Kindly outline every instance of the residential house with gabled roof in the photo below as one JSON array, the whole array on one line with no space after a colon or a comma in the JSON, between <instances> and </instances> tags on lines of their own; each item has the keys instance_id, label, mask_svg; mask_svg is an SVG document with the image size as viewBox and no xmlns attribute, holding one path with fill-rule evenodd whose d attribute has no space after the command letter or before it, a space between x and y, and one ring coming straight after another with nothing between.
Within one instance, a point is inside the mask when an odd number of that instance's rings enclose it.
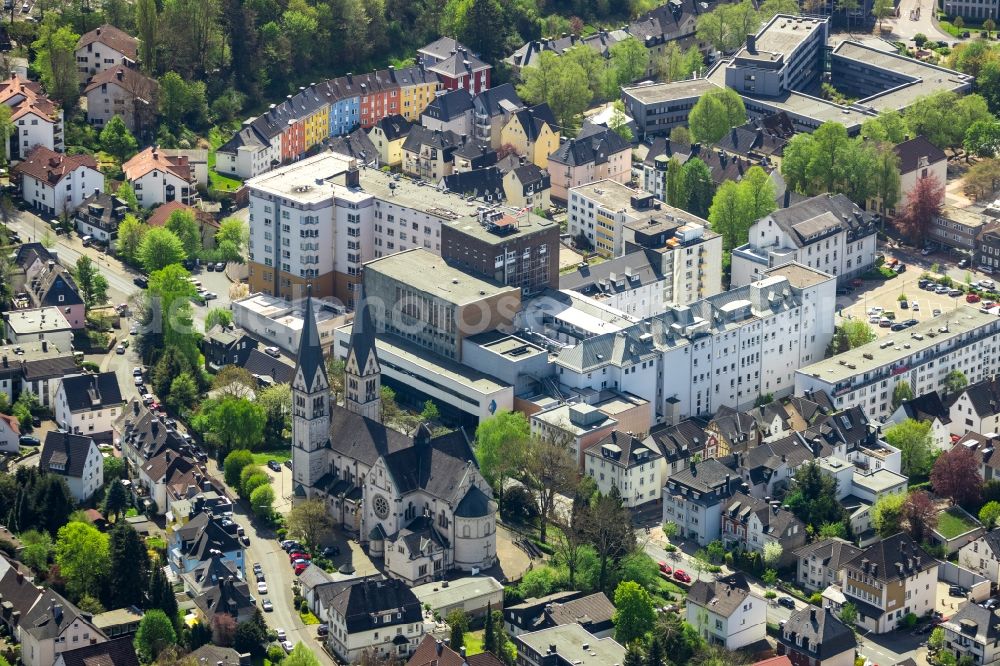
<instances>
[{"instance_id":1,"label":"residential house with gabled roof","mask_svg":"<svg viewBox=\"0 0 1000 666\"><path fill-rule=\"evenodd\" d=\"M420 124L429 130L451 131L462 137L470 137L472 133L473 101L472 95L465 89L440 90L421 113Z\"/></svg>"},{"instance_id":2,"label":"residential house with gabled roof","mask_svg":"<svg viewBox=\"0 0 1000 666\"><path fill-rule=\"evenodd\" d=\"M13 276L16 286L13 301L15 308L26 309L57 308L74 330L82 329L86 324L86 305L70 272L54 261L48 261L37 271L31 271L31 277L21 284L20 275Z\"/></svg>"},{"instance_id":3,"label":"residential house with gabled roof","mask_svg":"<svg viewBox=\"0 0 1000 666\"><path fill-rule=\"evenodd\" d=\"M933 177L943 185L947 179L947 157L943 150L934 145L923 134L912 138L907 136L904 141L894 146L893 150L899 160L900 180L900 203L906 202L909 193L913 190L920 179L927 177ZM891 216L895 214L895 210L885 210L876 198L868 209L881 212Z\"/></svg>"},{"instance_id":4,"label":"residential house with gabled roof","mask_svg":"<svg viewBox=\"0 0 1000 666\"><path fill-rule=\"evenodd\" d=\"M911 612L920 617L932 612L935 608L937 574L939 563L906 533L901 533L876 541L843 565L841 576L841 589L847 601L854 604L858 611L857 626L879 634L892 631L900 620Z\"/></svg>"},{"instance_id":5,"label":"residential house with gabled roof","mask_svg":"<svg viewBox=\"0 0 1000 666\"><path fill-rule=\"evenodd\" d=\"M450 131L434 131L415 124L410 130L402 146L403 160L402 173L433 182L437 182L454 171L453 153L463 144L461 137Z\"/></svg>"},{"instance_id":6,"label":"residential house with gabled roof","mask_svg":"<svg viewBox=\"0 0 1000 666\"><path fill-rule=\"evenodd\" d=\"M247 582L234 576L230 576L219 580L215 585L207 587L194 597L194 605L205 625L212 626L216 616L221 613L230 615L238 624L252 619L257 607L256 602L251 593Z\"/></svg>"},{"instance_id":7,"label":"residential house with gabled roof","mask_svg":"<svg viewBox=\"0 0 1000 666\"><path fill-rule=\"evenodd\" d=\"M93 624L91 615L82 611L70 602L51 589L43 589L41 593L32 606L19 620L16 636L21 644L21 661L26 666L49 666L55 663L61 654L78 647L105 642L108 638Z\"/></svg>"},{"instance_id":8,"label":"residential house with gabled roof","mask_svg":"<svg viewBox=\"0 0 1000 666\"><path fill-rule=\"evenodd\" d=\"M789 657L794 666L853 666L858 645L854 630L843 623L830 608L818 608L810 606L792 613L787 621L783 622L778 639L778 653Z\"/></svg>"},{"instance_id":9,"label":"residential house with gabled roof","mask_svg":"<svg viewBox=\"0 0 1000 666\"><path fill-rule=\"evenodd\" d=\"M548 103L543 103L514 112L501 131L501 145L511 145L517 154L526 156L529 161L543 169L547 168L549 156L558 149L560 132Z\"/></svg>"},{"instance_id":10,"label":"residential house with gabled roof","mask_svg":"<svg viewBox=\"0 0 1000 666\"><path fill-rule=\"evenodd\" d=\"M455 150L453 154L454 166L454 172L457 173L496 166L498 160L496 151L490 148L488 143L477 140L467 140L464 144Z\"/></svg>"},{"instance_id":11,"label":"residential house with gabled roof","mask_svg":"<svg viewBox=\"0 0 1000 666\"><path fill-rule=\"evenodd\" d=\"M760 433L762 443L786 437L792 430L790 426L790 417L782 401L774 400L769 403L746 410L746 414L753 418Z\"/></svg>"},{"instance_id":12,"label":"residential house with gabled roof","mask_svg":"<svg viewBox=\"0 0 1000 666\"><path fill-rule=\"evenodd\" d=\"M198 199L196 187L196 179L186 157L168 155L155 146L150 146L124 163L122 167L126 180L133 189L140 205L146 208L151 208L159 204L177 201L190 206Z\"/></svg>"},{"instance_id":13,"label":"residential house with gabled roof","mask_svg":"<svg viewBox=\"0 0 1000 666\"><path fill-rule=\"evenodd\" d=\"M67 155L56 152L42 145L37 145L15 168L21 194L26 203L36 210L51 215L59 216L77 209L88 196L104 190L104 176L98 169L96 159L90 155Z\"/></svg>"},{"instance_id":14,"label":"residential house with gabled roof","mask_svg":"<svg viewBox=\"0 0 1000 666\"><path fill-rule=\"evenodd\" d=\"M683 50L694 47L703 52L711 52L711 45L698 39L695 29L699 16L712 10L719 5L699 0L671 0L644 13L629 23L626 27L627 34L642 42L649 52L649 64L647 68L646 76L656 75L655 64L669 44L675 44Z\"/></svg>"},{"instance_id":15,"label":"residential house with gabled roof","mask_svg":"<svg viewBox=\"0 0 1000 666\"><path fill-rule=\"evenodd\" d=\"M56 392L55 415L56 421L65 431L77 434L83 434L101 441L110 440L112 433L112 424L120 415L126 401L122 396L117 374L110 371L97 374L84 374L64 378Z\"/></svg>"},{"instance_id":16,"label":"residential house with gabled roof","mask_svg":"<svg viewBox=\"0 0 1000 666\"><path fill-rule=\"evenodd\" d=\"M197 226L203 249L213 249L217 246L215 238L221 225L212 214L190 205L175 200L155 207L146 220L146 224L150 227L162 227L166 225L170 217L177 211L189 214L194 220Z\"/></svg>"},{"instance_id":17,"label":"residential house with gabled roof","mask_svg":"<svg viewBox=\"0 0 1000 666\"><path fill-rule=\"evenodd\" d=\"M138 398L132 398L126 405L121 415L113 424L114 437L122 447L122 455L134 476L145 462L166 450L172 450L179 454L188 450L194 455L194 448L190 447L176 430L167 427L163 420L149 408Z\"/></svg>"},{"instance_id":18,"label":"residential house with gabled roof","mask_svg":"<svg viewBox=\"0 0 1000 666\"><path fill-rule=\"evenodd\" d=\"M245 359L239 366L250 372L263 384L275 384L290 383L294 377L294 367L285 360L275 358L263 352L257 348L252 348L246 355Z\"/></svg>"},{"instance_id":19,"label":"residential house with gabled roof","mask_svg":"<svg viewBox=\"0 0 1000 666\"><path fill-rule=\"evenodd\" d=\"M356 159L359 165L374 167L378 167L380 159L378 150L366 131L359 127L349 134L342 136L336 136L329 139L328 146L331 151Z\"/></svg>"},{"instance_id":20,"label":"residential house with gabled roof","mask_svg":"<svg viewBox=\"0 0 1000 666\"><path fill-rule=\"evenodd\" d=\"M92 436L53 431L48 431L41 447L39 462L39 471L59 475L65 480L73 497L79 502L87 502L103 485L103 457Z\"/></svg>"},{"instance_id":21,"label":"residential house with gabled roof","mask_svg":"<svg viewBox=\"0 0 1000 666\"><path fill-rule=\"evenodd\" d=\"M752 224L748 234L749 242L733 250L732 285L743 285L759 279L768 268L795 261L837 277L841 283L869 270L875 261L875 241L877 226L871 213L864 211L842 194L821 194L787 207L778 209Z\"/></svg>"},{"instance_id":22,"label":"residential house with gabled roof","mask_svg":"<svg viewBox=\"0 0 1000 666\"><path fill-rule=\"evenodd\" d=\"M665 480L689 466L691 460L694 455L704 458L703 452L708 436L704 429L704 422L697 419L686 419L674 425L655 426L650 432L650 437L658 447L664 464L661 477Z\"/></svg>"},{"instance_id":23,"label":"residential house with gabled roof","mask_svg":"<svg viewBox=\"0 0 1000 666\"><path fill-rule=\"evenodd\" d=\"M402 164L403 158L403 144L413 124L398 113L386 116L375 123L369 131L369 136L376 148L381 166L397 166Z\"/></svg>"},{"instance_id":24,"label":"residential house with gabled roof","mask_svg":"<svg viewBox=\"0 0 1000 666\"><path fill-rule=\"evenodd\" d=\"M440 183L440 189L465 196L470 196L488 203L501 203L504 199L503 176L495 166L485 168L453 173L444 177Z\"/></svg>"},{"instance_id":25,"label":"residential house with gabled roof","mask_svg":"<svg viewBox=\"0 0 1000 666\"><path fill-rule=\"evenodd\" d=\"M15 127L15 132L11 135L9 145L4 147L9 161L24 159L37 145L59 153L64 150L64 134L63 112L60 106L47 97L39 83L30 81L15 74L10 79L0 82L0 102L11 108L11 120Z\"/></svg>"},{"instance_id":26,"label":"residential house with gabled roof","mask_svg":"<svg viewBox=\"0 0 1000 666\"><path fill-rule=\"evenodd\" d=\"M798 561L797 568L797 581L806 589L812 591L822 591L830 585L838 584L840 580L840 573L844 564L860 553L861 549L840 538L825 538L799 548L795 550L794 554Z\"/></svg>"},{"instance_id":27,"label":"residential house with gabled roof","mask_svg":"<svg viewBox=\"0 0 1000 666\"><path fill-rule=\"evenodd\" d=\"M432 634L427 634L423 638L415 651L407 662L405 666L503 666L504 662L490 652L484 652L473 655L465 655L453 650L440 639L435 638Z\"/></svg>"},{"instance_id":28,"label":"residential house with gabled roof","mask_svg":"<svg viewBox=\"0 0 1000 666\"><path fill-rule=\"evenodd\" d=\"M473 98L473 138L478 141L488 142L493 149L501 148L501 133L503 126L509 121L511 114L526 107L511 83L505 83L483 91Z\"/></svg>"},{"instance_id":29,"label":"residential house with gabled roof","mask_svg":"<svg viewBox=\"0 0 1000 666\"><path fill-rule=\"evenodd\" d=\"M204 492L214 491L223 492L221 485L211 477L199 461L168 448L151 458L140 467L135 479L137 489L143 491L152 503L151 511L157 515L165 515L170 511L172 500L187 499ZM173 516L179 520L182 516Z\"/></svg>"},{"instance_id":30,"label":"residential house with gabled roof","mask_svg":"<svg viewBox=\"0 0 1000 666\"><path fill-rule=\"evenodd\" d=\"M714 417L710 420L705 428L705 432L708 437L705 448L705 458L723 458L735 452L745 452L756 447L760 441L760 434L755 421L749 414L737 411L731 407L723 405L717 411Z\"/></svg>"},{"instance_id":31,"label":"residential house with gabled roof","mask_svg":"<svg viewBox=\"0 0 1000 666\"><path fill-rule=\"evenodd\" d=\"M832 454L832 449L821 444L807 440L799 433L793 433L783 438L765 443L743 452L737 452L720 460L742 479L744 492L758 499L778 496L786 490L797 470L806 463L824 454Z\"/></svg>"},{"instance_id":32,"label":"residential house with gabled roof","mask_svg":"<svg viewBox=\"0 0 1000 666\"><path fill-rule=\"evenodd\" d=\"M520 603L503 609L506 630L512 636L535 631L550 627L573 623L579 624L590 633L598 637L610 636L613 630L612 617L615 609L609 599L601 592L589 595L576 591L564 591L541 597L527 599Z\"/></svg>"},{"instance_id":33,"label":"residential house with gabled roof","mask_svg":"<svg viewBox=\"0 0 1000 666\"><path fill-rule=\"evenodd\" d=\"M739 127L732 128L729 132L712 145L715 149L723 151L732 157L738 157L751 162L774 165L778 163L788 138L780 134L773 133L757 122L751 121Z\"/></svg>"},{"instance_id":34,"label":"residential house with gabled roof","mask_svg":"<svg viewBox=\"0 0 1000 666\"><path fill-rule=\"evenodd\" d=\"M735 650L765 639L766 630L766 612L767 602L752 591L744 574L738 572L722 578L706 582L699 580L691 585L686 598L686 618L688 623L697 629L699 634L708 644L721 646L728 650Z\"/></svg>"},{"instance_id":35,"label":"residential house with gabled roof","mask_svg":"<svg viewBox=\"0 0 1000 666\"><path fill-rule=\"evenodd\" d=\"M795 559L793 550L804 545L807 537L805 524L777 501L767 501L741 493L734 493L722 511L722 521L721 540L725 544L746 552L756 552L763 555L766 543L778 543L783 549L780 563L783 567Z\"/></svg>"},{"instance_id":36,"label":"residential house with gabled roof","mask_svg":"<svg viewBox=\"0 0 1000 666\"><path fill-rule=\"evenodd\" d=\"M204 562L217 555L223 559L232 563L239 571L241 576L245 578L245 564L244 549L235 532L235 523L231 533L223 526L221 519L207 512L202 512L183 525L174 530L172 539L168 547L168 562L175 573L180 574L191 571Z\"/></svg>"},{"instance_id":37,"label":"residential house with gabled roof","mask_svg":"<svg viewBox=\"0 0 1000 666\"><path fill-rule=\"evenodd\" d=\"M451 37L442 37L417 50L418 61L426 70L437 75L443 87L448 90L465 89L473 95L477 95L490 87L490 75L492 67L463 45Z\"/></svg>"},{"instance_id":38,"label":"residential house with gabled roof","mask_svg":"<svg viewBox=\"0 0 1000 666\"><path fill-rule=\"evenodd\" d=\"M958 564L987 578L995 584L1000 582L1000 529L994 529L961 547L958 552Z\"/></svg>"},{"instance_id":39,"label":"residential house with gabled roof","mask_svg":"<svg viewBox=\"0 0 1000 666\"><path fill-rule=\"evenodd\" d=\"M566 202L571 188L606 179L625 184L631 182L631 146L615 131L602 126L585 124L578 136L562 142L549 157L548 169L552 180L552 195L557 201Z\"/></svg>"},{"instance_id":40,"label":"residential house with gabled roof","mask_svg":"<svg viewBox=\"0 0 1000 666\"><path fill-rule=\"evenodd\" d=\"M132 638L124 637L102 642L95 642L60 653L53 666L141 666L136 654Z\"/></svg>"},{"instance_id":41,"label":"residential house with gabled roof","mask_svg":"<svg viewBox=\"0 0 1000 666\"><path fill-rule=\"evenodd\" d=\"M240 572L231 561L224 558L220 552L213 552L209 558L198 564L193 570L179 575L189 596L195 597L208 590L217 587L219 583L230 578L242 580Z\"/></svg>"},{"instance_id":42,"label":"residential house with gabled roof","mask_svg":"<svg viewBox=\"0 0 1000 666\"><path fill-rule=\"evenodd\" d=\"M932 443L938 451L948 451L952 445L950 426L951 420L950 409L945 405L937 391L933 391L902 402L899 406L886 420L882 427L900 423L908 419L930 423Z\"/></svg>"},{"instance_id":43,"label":"residential house with gabled roof","mask_svg":"<svg viewBox=\"0 0 1000 666\"><path fill-rule=\"evenodd\" d=\"M423 634L423 616L420 603L403 580L390 579L361 579L343 588L329 602L322 605L320 618L330 626L326 644L337 657L348 663L356 663L364 651L373 650L381 657L407 658L416 648Z\"/></svg>"},{"instance_id":44,"label":"residential house with gabled roof","mask_svg":"<svg viewBox=\"0 0 1000 666\"><path fill-rule=\"evenodd\" d=\"M615 486L621 495L624 506L633 509L659 498L662 486L660 454L656 446L627 432L616 430L584 450L584 474L590 477L602 494L608 494Z\"/></svg>"},{"instance_id":45,"label":"residential house with gabled roof","mask_svg":"<svg viewBox=\"0 0 1000 666\"><path fill-rule=\"evenodd\" d=\"M505 196L509 206L520 209L527 209L547 211L551 205L551 177L548 171L540 168L534 164L523 164L508 171L504 176L503 182Z\"/></svg>"},{"instance_id":46,"label":"residential house with gabled roof","mask_svg":"<svg viewBox=\"0 0 1000 666\"><path fill-rule=\"evenodd\" d=\"M969 432L984 433L1000 433L1000 375L994 375L989 378L966 386L951 402L949 413L951 421L949 427L951 434L961 436Z\"/></svg>"},{"instance_id":47,"label":"residential house with gabled roof","mask_svg":"<svg viewBox=\"0 0 1000 666\"><path fill-rule=\"evenodd\" d=\"M83 93L87 100L87 121L99 128L111 121L114 116L120 116L128 129L138 137L150 137L154 134L157 112L158 84L156 80L132 68L121 66L100 72L90 80Z\"/></svg>"},{"instance_id":48,"label":"residential house with gabled roof","mask_svg":"<svg viewBox=\"0 0 1000 666\"><path fill-rule=\"evenodd\" d=\"M10 415L0 414L0 451L7 453L18 454L20 450L20 427L18 419Z\"/></svg>"},{"instance_id":49,"label":"residential house with gabled roof","mask_svg":"<svg viewBox=\"0 0 1000 666\"><path fill-rule=\"evenodd\" d=\"M0 606L0 622L7 634L16 638L21 619L26 616L37 601L42 595L42 590L32 582L32 575L29 569L18 561L5 555L0 555L0 595L3 595L3 602Z\"/></svg>"},{"instance_id":50,"label":"residential house with gabled roof","mask_svg":"<svg viewBox=\"0 0 1000 666\"><path fill-rule=\"evenodd\" d=\"M955 442L954 446L963 446L973 451L978 461L980 474L985 481L1000 478L1000 455L997 455L997 450L1000 446L1000 435L993 433L986 435L971 431Z\"/></svg>"},{"instance_id":51,"label":"residential house with gabled roof","mask_svg":"<svg viewBox=\"0 0 1000 666\"><path fill-rule=\"evenodd\" d=\"M81 84L86 82L96 75L117 68L133 68L137 64L139 40L111 24L104 24L80 36L75 49L76 62Z\"/></svg>"},{"instance_id":52,"label":"residential house with gabled roof","mask_svg":"<svg viewBox=\"0 0 1000 666\"><path fill-rule=\"evenodd\" d=\"M610 58L610 48L619 42L628 38L629 34L624 30L601 30L591 35L583 36L563 33L562 35L540 40L533 40L524 44L504 60L513 73L517 74L527 67L536 66L541 53L548 51L560 57L571 49L578 47L587 47L606 59Z\"/></svg>"},{"instance_id":53,"label":"residential house with gabled roof","mask_svg":"<svg viewBox=\"0 0 1000 666\"><path fill-rule=\"evenodd\" d=\"M123 220L128 211L128 204L118 197L98 191L87 197L76 210L75 217L76 227L81 236L89 236L99 243L110 245L111 241L117 237L118 226Z\"/></svg>"},{"instance_id":54,"label":"residential house with gabled roof","mask_svg":"<svg viewBox=\"0 0 1000 666\"><path fill-rule=\"evenodd\" d=\"M944 632L944 641L942 649L958 661L977 664L996 664L1000 659L1000 618L994 609L987 609L971 602L965 602L952 617L945 619L940 625Z\"/></svg>"},{"instance_id":55,"label":"residential house with gabled roof","mask_svg":"<svg viewBox=\"0 0 1000 666\"><path fill-rule=\"evenodd\" d=\"M717 459L708 458L696 463L692 460L688 468L668 477L662 490L663 500L663 523L672 522L676 524L682 537L694 540L703 546L720 538L722 508L738 487L739 478Z\"/></svg>"},{"instance_id":56,"label":"residential house with gabled roof","mask_svg":"<svg viewBox=\"0 0 1000 666\"><path fill-rule=\"evenodd\" d=\"M201 351L205 358L206 371L217 372L227 365L243 366L251 350L257 349L258 341L249 335L242 328L234 327L224 327L218 324L207 331L201 341Z\"/></svg>"}]
</instances>

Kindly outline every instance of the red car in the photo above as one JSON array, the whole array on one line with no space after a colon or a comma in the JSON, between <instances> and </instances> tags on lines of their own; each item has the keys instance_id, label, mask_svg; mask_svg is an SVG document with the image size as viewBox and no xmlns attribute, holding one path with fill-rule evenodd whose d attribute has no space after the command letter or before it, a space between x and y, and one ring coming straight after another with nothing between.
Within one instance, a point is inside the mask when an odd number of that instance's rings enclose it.
<instances>
[{"instance_id":1,"label":"red car","mask_svg":"<svg viewBox=\"0 0 1000 666\"><path fill-rule=\"evenodd\" d=\"M981 297L977 294L973 293L966 294L966 301L969 303L975 303L980 301Z\"/></svg>"},{"instance_id":2,"label":"red car","mask_svg":"<svg viewBox=\"0 0 1000 666\"><path fill-rule=\"evenodd\" d=\"M311 560L311 556L310 554L298 551L294 551L289 554L289 558L290 562L294 562L297 559Z\"/></svg>"},{"instance_id":3,"label":"red car","mask_svg":"<svg viewBox=\"0 0 1000 666\"><path fill-rule=\"evenodd\" d=\"M672 567L665 562L660 561L659 564L659 569L661 573L669 576L672 572Z\"/></svg>"},{"instance_id":4,"label":"red car","mask_svg":"<svg viewBox=\"0 0 1000 666\"><path fill-rule=\"evenodd\" d=\"M856 288L858 287L862 287L864 284L863 280L859 279L855 279L851 281L851 285Z\"/></svg>"},{"instance_id":5,"label":"red car","mask_svg":"<svg viewBox=\"0 0 1000 666\"><path fill-rule=\"evenodd\" d=\"M677 580L684 583L691 583L691 578L684 570L678 569L673 572L673 577Z\"/></svg>"},{"instance_id":6,"label":"red car","mask_svg":"<svg viewBox=\"0 0 1000 666\"><path fill-rule=\"evenodd\" d=\"M304 570L310 566L308 563L300 563L295 565L293 570L295 575L301 575Z\"/></svg>"}]
</instances>

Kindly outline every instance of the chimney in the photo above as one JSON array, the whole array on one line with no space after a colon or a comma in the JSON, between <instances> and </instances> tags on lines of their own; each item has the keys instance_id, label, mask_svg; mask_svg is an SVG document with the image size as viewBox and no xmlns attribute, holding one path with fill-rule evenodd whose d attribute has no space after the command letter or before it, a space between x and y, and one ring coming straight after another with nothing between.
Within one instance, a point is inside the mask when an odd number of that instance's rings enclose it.
<instances>
[{"instance_id":1,"label":"chimney","mask_svg":"<svg viewBox=\"0 0 1000 666\"><path fill-rule=\"evenodd\" d=\"M746 47L747 51L751 54L757 54L756 43L756 36L748 33L746 40Z\"/></svg>"},{"instance_id":2,"label":"chimney","mask_svg":"<svg viewBox=\"0 0 1000 666\"><path fill-rule=\"evenodd\" d=\"M116 73L116 78L118 81L122 81L124 77L123 70L119 69Z\"/></svg>"},{"instance_id":3,"label":"chimney","mask_svg":"<svg viewBox=\"0 0 1000 666\"><path fill-rule=\"evenodd\" d=\"M460 649L460 653L464 661L466 657L466 647L463 645Z\"/></svg>"},{"instance_id":4,"label":"chimney","mask_svg":"<svg viewBox=\"0 0 1000 666\"><path fill-rule=\"evenodd\" d=\"M817 618L817 612L815 608L811 608L810 611L810 618L812 622L815 622Z\"/></svg>"},{"instance_id":5,"label":"chimney","mask_svg":"<svg viewBox=\"0 0 1000 666\"><path fill-rule=\"evenodd\" d=\"M61 622L63 615L63 608L61 604L54 604L52 608L53 612L53 617L57 623Z\"/></svg>"},{"instance_id":6,"label":"chimney","mask_svg":"<svg viewBox=\"0 0 1000 666\"><path fill-rule=\"evenodd\" d=\"M47 353L48 349L48 344L47 340L42 339L42 351Z\"/></svg>"},{"instance_id":7,"label":"chimney","mask_svg":"<svg viewBox=\"0 0 1000 666\"><path fill-rule=\"evenodd\" d=\"M436 651L439 656L442 654L443 650L443 643L441 640L437 640L436 643Z\"/></svg>"}]
</instances>

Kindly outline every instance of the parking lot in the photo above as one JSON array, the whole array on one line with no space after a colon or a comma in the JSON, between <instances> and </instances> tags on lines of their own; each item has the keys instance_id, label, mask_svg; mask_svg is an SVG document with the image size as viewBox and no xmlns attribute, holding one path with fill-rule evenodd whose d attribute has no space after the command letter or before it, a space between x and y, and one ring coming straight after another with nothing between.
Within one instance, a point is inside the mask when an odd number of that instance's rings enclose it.
<instances>
[{"instance_id":1,"label":"parking lot","mask_svg":"<svg viewBox=\"0 0 1000 666\"><path fill-rule=\"evenodd\" d=\"M967 305L965 294L956 297L919 289L918 282L924 271L918 267L911 267L897 277L883 281L864 281L863 285L849 294L837 297L838 314L837 323L854 319L869 321L869 312L872 307L895 313L895 323L915 318L919 322L933 317L935 309L943 312ZM891 327L881 327L874 320L871 324L877 336L881 337L892 333ZM902 308L899 300L900 294L907 297L907 308Z\"/></svg>"}]
</instances>

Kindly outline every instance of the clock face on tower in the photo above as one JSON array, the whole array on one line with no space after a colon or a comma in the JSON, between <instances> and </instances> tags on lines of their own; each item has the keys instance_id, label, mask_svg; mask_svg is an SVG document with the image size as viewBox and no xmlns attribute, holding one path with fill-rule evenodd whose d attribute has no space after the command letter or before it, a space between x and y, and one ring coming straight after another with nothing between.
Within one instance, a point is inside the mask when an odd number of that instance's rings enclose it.
<instances>
[{"instance_id":1,"label":"clock face on tower","mask_svg":"<svg viewBox=\"0 0 1000 666\"><path fill-rule=\"evenodd\" d=\"M389 502L383 495L376 495L373 500L373 508L377 517L384 520L389 516Z\"/></svg>"}]
</instances>

